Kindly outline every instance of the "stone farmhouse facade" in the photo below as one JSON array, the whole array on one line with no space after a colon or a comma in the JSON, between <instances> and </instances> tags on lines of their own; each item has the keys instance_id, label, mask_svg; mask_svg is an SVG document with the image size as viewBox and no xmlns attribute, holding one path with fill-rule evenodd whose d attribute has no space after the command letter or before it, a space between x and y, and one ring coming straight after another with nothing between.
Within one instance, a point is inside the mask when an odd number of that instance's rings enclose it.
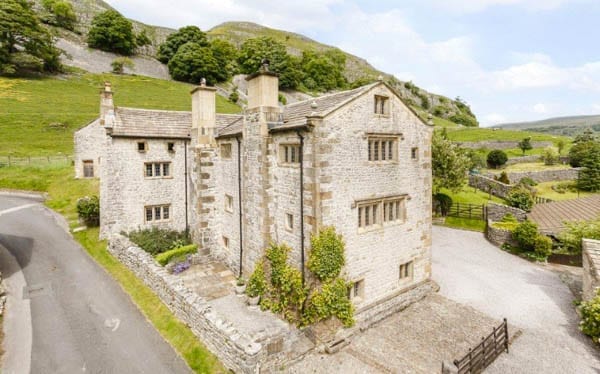
<instances>
[{"instance_id":1,"label":"stone farmhouse facade","mask_svg":"<svg viewBox=\"0 0 600 374\"><path fill-rule=\"evenodd\" d=\"M278 77L265 66L248 78L248 103L241 115L216 114L214 88L202 84L191 91L192 112L182 112L114 107L110 84L101 92L101 117L76 133L76 177L100 177L101 237L110 239L112 234L156 226L188 231L203 250L226 264L236 273L248 277L270 242L286 243L292 250L288 257L300 269L304 269L310 252L310 236L325 226L334 226L346 242L345 276L354 284L349 291L358 312L388 308L390 302L416 290L431 289L431 139L434 127L422 121L387 84L381 81L357 88L283 106L278 103Z\"/></svg>"}]
</instances>

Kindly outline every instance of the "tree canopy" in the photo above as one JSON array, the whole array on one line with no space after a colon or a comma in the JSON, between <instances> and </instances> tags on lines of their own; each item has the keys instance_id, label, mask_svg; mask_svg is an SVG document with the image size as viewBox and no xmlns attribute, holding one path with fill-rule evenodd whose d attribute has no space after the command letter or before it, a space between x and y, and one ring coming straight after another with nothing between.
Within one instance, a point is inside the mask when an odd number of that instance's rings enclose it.
<instances>
[{"instance_id":1,"label":"tree canopy","mask_svg":"<svg viewBox=\"0 0 600 374\"><path fill-rule=\"evenodd\" d=\"M465 183L467 176L467 172L471 163L470 159L465 151L438 132L434 132L432 143L432 167L434 192L438 193L441 188L446 188L454 192L459 191Z\"/></svg>"},{"instance_id":2,"label":"tree canopy","mask_svg":"<svg viewBox=\"0 0 600 374\"><path fill-rule=\"evenodd\" d=\"M60 51L54 47L52 36L41 24L39 19L31 8L31 4L25 0L1 0L0 5L0 73L6 73L10 74L25 70L31 70L49 72L54 72L60 70L60 63L59 59Z\"/></svg>"},{"instance_id":3,"label":"tree canopy","mask_svg":"<svg viewBox=\"0 0 600 374\"><path fill-rule=\"evenodd\" d=\"M46 12L41 19L46 23L64 28L73 31L77 20L75 12L71 3L67 1L57 0L43 0L42 4Z\"/></svg>"},{"instance_id":4,"label":"tree canopy","mask_svg":"<svg viewBox=\"0 0 600 374\"><path fill-rule=\"evenodd\" d=\"M173 79L198 84L203 77L209 85L213 85L218 82L224 80L223 71L220 67L218 61L215 57L210 47L203 47L196 43L192 42L188 42L180 47L177 52L170 60L168 64L169 72Z\"/></svg>"},{"instance_id":5,"label":"tree canopy","mask_svg":"<svg viewBox=\"0 0 600 374\"><path fill-rule=\"evenodd\" d=\"M198 44L200 47L204 47L208 45L208 41L205 33L195 26L187 26L181 28L176 32L168 36L164 43L159 46L157 57L161 62L166 63L176 54L179 48L185 44L190 42Z\"/></svg>"},{"instance_id":6,"label":"tree canopy","mask_svg":"<svg viewBox=\"0 0 600 374\"><path fill-rule=\"evenodd\" d=\"M347 81L343 74L345 65L346 57L340 50L332 50L321 54L311 51L303 53L301 64L303 76L302 82L307 89L318 91L327 91L347 86Z\"/></svg>"},{"instance_id":7,"label":"tree canopy","mask_svg":"<svg viewBox=\"0 0 600 374\"><path fill-rule=\"evenodd\" d=\"M518 144L518 146L522 151L524 156L527 150L531 150L533 148L531 142L531 137L525 137L527 138L523 138Z\"/></svg>"},{"instance_id":8,"label":"tree canopy","mask_svg":"<svg viewBox=\"0 0 600 374\"><path fill-rule=\"evenodd\" d=\"M132 55L136 46L132 23L115 10L109 10L95 16L93 20L89 31L87 40L89 47L111 52L118 53L124 55Z\"/></svg>"}]
</instances>

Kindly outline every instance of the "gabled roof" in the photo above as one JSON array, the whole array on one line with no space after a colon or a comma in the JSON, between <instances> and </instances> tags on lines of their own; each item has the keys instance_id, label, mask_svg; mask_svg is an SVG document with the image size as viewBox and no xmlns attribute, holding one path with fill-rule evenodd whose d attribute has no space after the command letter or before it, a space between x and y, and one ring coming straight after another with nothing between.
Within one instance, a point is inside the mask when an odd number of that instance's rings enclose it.
<instances>
[{"instance_id":1,"label":"gabled roof","mask_svg":"<svg viewBox=\"0 0 600 374\"><path fill-rule=\"evenodd\" d=\"M112 134L113 137L135 137L158 138L190 138L190 134L192 121L192 113L188 111L177 111L153 110L132 108L118 107L115 111L115 119ZM216 114L216 125L218 130L226 127L232 123L241 119L242 115L220 114Z\"/></svg>"},{"instance_id":2,"label":"gabled roof","mask_svg":"<svg viewBox=\"0 0 600 374\"><path fill-rule=\"evenodd\" d=\"M538 224L539 231L547 235L557 235L566 228L564 222L585 221L594 219L600 217L600 194L596 194L591 196L583 198L563 201L558 201L542 204L536 204L528 215L529 219Z\"/></svg>"}]
</instances>

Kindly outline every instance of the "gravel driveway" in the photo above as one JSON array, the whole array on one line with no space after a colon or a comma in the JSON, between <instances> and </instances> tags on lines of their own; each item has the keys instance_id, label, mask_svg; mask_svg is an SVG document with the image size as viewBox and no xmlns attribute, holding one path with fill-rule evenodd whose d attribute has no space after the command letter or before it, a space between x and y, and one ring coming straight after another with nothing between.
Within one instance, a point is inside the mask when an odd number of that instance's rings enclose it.
<instances>
[{"instance_id":1,"label":"gravel driveway","mask_svg":"<svg viewBox=\"0 0 600 374\"><path fill-rule=\"evenodd\" d=\"M598 373L600 369L600 357L598 351L578 329L579 320L573 305L574 297L566 285L560 281L558 274L541 265L535 264L504 252L487 242L481 233L450 229L436 226L433 230L433 279L439 283L441 295L469 306L499 320L505 316L509 323L520 328L524 332L511 347L510 354L502 354L486 372L496 373Z\"/></svg>"}]
</instances>

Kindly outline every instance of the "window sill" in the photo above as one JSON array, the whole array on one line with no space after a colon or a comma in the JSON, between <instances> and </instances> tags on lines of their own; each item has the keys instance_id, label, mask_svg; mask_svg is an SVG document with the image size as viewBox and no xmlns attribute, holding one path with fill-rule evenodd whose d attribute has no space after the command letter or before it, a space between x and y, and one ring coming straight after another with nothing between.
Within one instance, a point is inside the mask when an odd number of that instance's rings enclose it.
<instances>
[{"instance_id":1,"label":"window sill","mask_svg":"<svg viewBox=\"0 0 600 374\"><path fill-rule=\"evenodd\" d=\"M175 177L171 176L166 176L168 177L144 177L145 180L155 180L168 179L172 179Z\"/></svg>"},{"instance_id":2,"label":"window sill","mask_svg":"<svg viewBox=\"0 0 600 374\"><path fill-rule=\"evenodd\" d=\"M399 163L399 161L398 160L394 160L386 161L388 160L382 161L370 161L370 160L368 161L369 165L375 165L379 166L390 165L398 165Z\"/></svg>"},{"instance_id":3,"label":"window sill","mask_svg":"<svg viewBox=\"0 0 600 374\"><path fill-rule=\"evenodd\" d=\"M374 117L377 118L389 118L391 117L389 113L385 114L378 113L374 113Z\"/></svg>"},{"instance_id":4,"label":"window sill","mask_svg":"<svg viewBox=\"0 0 600 374\"><path fill-rule=\"evenodd\" d=\"M282 167L295 168L299 168L300 164L299 162L297 163L280 163L282 162L278 163L278 166Z\"/></svg>"}]
</instances>

